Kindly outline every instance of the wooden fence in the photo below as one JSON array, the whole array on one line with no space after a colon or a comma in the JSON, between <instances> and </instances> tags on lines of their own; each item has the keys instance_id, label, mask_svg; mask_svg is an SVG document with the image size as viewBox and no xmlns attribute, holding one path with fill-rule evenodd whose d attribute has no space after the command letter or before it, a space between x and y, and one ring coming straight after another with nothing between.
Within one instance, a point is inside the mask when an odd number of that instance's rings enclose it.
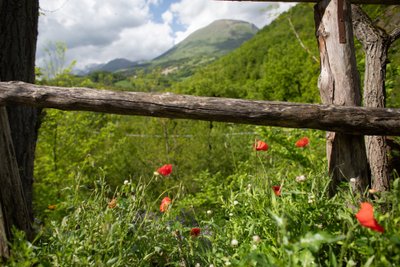
<instances>
[{"instance_id":1,"label":"wooden fence","mask_svg":"<svg viewBox=\"0 0 400 267\"><path fill-rule=\"evenodd\" d=\"M42 108L54 108L64 110L76 110L120 114L186 119L227 122L258 125L298 128L306 128L332 131L350 134L365 135L400 135L400 109L380 108L368 108L362 107L308 104L235 99L227 98L201 97L163 93L124 92L83 88L68 88L49 86L42 86L19 82L0 82L0 105L7 105L20 104Z\"/></svg>"}]
</instances>

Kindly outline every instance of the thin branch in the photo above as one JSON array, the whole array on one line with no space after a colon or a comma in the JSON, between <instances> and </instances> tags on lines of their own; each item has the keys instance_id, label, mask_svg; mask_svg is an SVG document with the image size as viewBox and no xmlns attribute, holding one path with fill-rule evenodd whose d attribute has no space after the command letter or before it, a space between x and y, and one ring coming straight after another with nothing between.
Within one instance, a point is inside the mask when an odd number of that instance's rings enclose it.
<instances>
[{"instance_id":1,"label":"thin branch","mask_svg":"<svg viewBox=\"0 0 400 267\"><path fill-rule=\"evenodd\" d=\"M302 41L293 24L290 18L291 17L288 17L288 21L294 34L299 42L301 46L312 58L316 63L319 63L319 61L305 45Z\"/></svg>"},{"instance_id":2,"label":"thin branch","mask_svg":"<svg viewBox=\"0 0 400 267\"><path fill-rule=\"evenodd\" d=\"M391 44L395 41L400 38L400 27L399 27L395 29L394 29L390 35L389 40L390 40L390 44Z\"/></svg>"},{"instance_id":3,"label":"thin branch","mask_svg":"<svg viewBox=\"0 0 400 267\"><path fill-rule=\"evenodd\" d=\"M378 39L387 40L390 38L385 31L375 26L373 22L368 15L364 12L360 6L352 4L351 7L353 26L354 33L356 37L362 44L365 49L371 44L376 42Z\"/></svg>"}]
</instances>

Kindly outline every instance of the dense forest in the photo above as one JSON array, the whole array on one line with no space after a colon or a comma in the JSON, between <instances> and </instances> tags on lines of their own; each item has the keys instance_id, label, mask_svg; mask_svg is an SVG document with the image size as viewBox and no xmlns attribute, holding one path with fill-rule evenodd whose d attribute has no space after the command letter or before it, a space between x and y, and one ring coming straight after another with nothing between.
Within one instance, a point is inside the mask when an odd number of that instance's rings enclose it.
<instances>
[{"instance_id":1,"label":"dense forest","mask_svg":"<svg viewBox=\"0 0 400 267\"><path fill-rule=\"evenodd\" d=\"M386 230L384 235L373 229L360 228L354 216L360 205L346 183L335 198L326 197L328 178L325 156L325 133L321 131L240 125L224 123L112 115L87 112L69 112L47 109L43 114L36 153L35 168L34 203L38 236L32 243L25 242L20 232L16 234L10 266L307 266L394 266L400 261L399 198L400 187L397 173L393 173L393 190L376 198L376 217ZM38 83L69 87L78 86L102 89L154 92L171 92L195 95L315 103L320 103L317 85L319 66L312 4L299 4L284 13L237 49L217 59L190 58L185 66L163 75L164 65L151 64L125 72L95 72L83 77L71 74L72 65L52 76L37 68ZM388 107L400 107L400 43L396 42L390 50L386 85ZM363 6L379 26L390 32L400 19L400 7ZM364 60L361 45L356 42L358 66L362 77ZM165 173L165 164L172 164L172 169Z\"/></svg>"}]
</instances>

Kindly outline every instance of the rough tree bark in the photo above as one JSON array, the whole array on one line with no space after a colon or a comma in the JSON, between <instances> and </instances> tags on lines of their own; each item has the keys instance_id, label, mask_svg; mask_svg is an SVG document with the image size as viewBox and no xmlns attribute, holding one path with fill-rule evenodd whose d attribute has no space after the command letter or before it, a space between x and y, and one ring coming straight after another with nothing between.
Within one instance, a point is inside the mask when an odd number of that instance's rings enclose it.
<instances>
[{"instance_id":1,"label":"rough tree bark","mask_svg":"<svg viewBox=\"0 0 400 267\"><path fill-rule=\"evenodd\" d=\"M0 134L0 153L1 157L0 164L0 179L1 183L0 192L0 201L2 210L5 236L4 234L0 234L2 236L11 237L11 226L13 225L27 233L30 238L32 231L31 224L22 187L21 180L19 176L18 168L13 146L7 114L5 107L0 107L0 125L1 129Z\"/></svg>"},{"instance_id":2,"label":"rough tree bark","mask_svg":"<svg viewBox=\"0 0 400 267\"><path fill-rule=\"evenodd\" d=\"M9 252L7 240L8 240L7 237L6 231L5 222L2 210L3 208L1 202L0 203L0 258L5 257L3 258L8 258L9 256Z\"/></svg>"},{"instance_id":3,"label":"rough tree bark","mask_svg":"<svg viewBox=\"0 0 400 267\"><path fill-rule=\"evenodd\" d=\"M33 83L35 78L34 72L38 22L39 8L39 0L16 0L10 1L4 0L0 0L0 80L5 81L18 80ZM33 217L32 210L33 163L37 134L39 112L35 107L15 106L7 106L7 109L11 134L23 190L26 207L28 211L28 221L32 221ZM4 212L4 207L5 203L2 203L4 216L7 221L9 215ZM19 189L10 187L6 189L12 192ZM27 234L31 237L30 228L27 228ZM2 187L11 186L2 182ZM7 228L11 227L10 223L6 223ZM15 203L7 203L7 205L15 205ZM2 161L4 155L0 155Z\"/></svg>"},{"instance_id":4,"label":"rough tree bark","mask_svg":"<svg viewBox=\"0 0 400 267\"><path fill-rule=\"evenodd\" d=\"M359 6L352 5L353 21L354 31L357 38L362 44L365 52L365 65L364 92L363 100L364 106L369 107L384 108L386 95L385 86L386 67L388 51L390 46L400 35L400 27L395 30L390 36L383 29L376 27L368 16ZM390 180L386 136L366 136L365 139L368 159L371 171L372 181L372 188L379 191L389 191Z\"/></svg>"},{"instance_id":5,"label":"rough tree bark","mask_svg":"<svg viewBox=\"0 0 400 267\"><path fill-rule=\"evenodd\" d=\"M324 104L331 104L349 106L361 106L360 85L359 74L357 73L351 16L351 6L349 1L345 0L323 0L315 5L315 14L316 32L320 55L321 72L318 83L320 89L321 99ZM370 186L369 172L364 141L364 137L360 135L348 135L340 133L327 132L327 153L329 173L332 177L330 187L330 196L335 194L339 183L355 178L355 183L352 183L356 191L362 193Z\"/></svg>"}]
</instances>

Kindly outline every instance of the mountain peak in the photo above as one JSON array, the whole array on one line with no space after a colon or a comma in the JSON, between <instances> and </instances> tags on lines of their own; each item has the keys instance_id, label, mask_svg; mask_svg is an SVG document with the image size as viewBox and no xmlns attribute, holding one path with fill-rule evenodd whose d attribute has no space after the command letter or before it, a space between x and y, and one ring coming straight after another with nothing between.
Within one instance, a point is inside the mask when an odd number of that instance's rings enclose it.
<instances>
[{"instance_id":1,"label":"mountain peak","mask_svg":"<svg viewBox=\"0 0 400 267\"><path fill-rule=\"evenodd\" d=\"M154 59L154 63L161 63L169 61L174 61L202 56L211 56L218 57L227 53L238 47L257 33L258 29L255 25L244 21L225 19L221 19L213 22L207 26L196 31L189 35L188 37L160 56Z\"/></svg>"}]
</instances>

